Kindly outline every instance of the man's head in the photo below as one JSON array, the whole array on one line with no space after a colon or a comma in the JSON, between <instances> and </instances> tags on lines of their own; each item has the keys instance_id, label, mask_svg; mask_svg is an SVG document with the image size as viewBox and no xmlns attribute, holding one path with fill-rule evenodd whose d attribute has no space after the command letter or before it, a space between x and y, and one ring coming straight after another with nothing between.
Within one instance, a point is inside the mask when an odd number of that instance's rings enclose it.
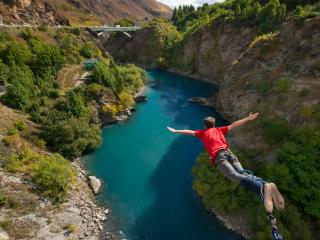
<instances>
[{"instance_id":1,"label":"man's head","mask_svg":"<svg viewBox=\"0 0 320 240\"><path fill-rule=\"evenodd\" d=\"M215 118L211 117L208 117L204 118L204 124L206 129L212 128L215 127Z\"/></svg>"}]
</instances>

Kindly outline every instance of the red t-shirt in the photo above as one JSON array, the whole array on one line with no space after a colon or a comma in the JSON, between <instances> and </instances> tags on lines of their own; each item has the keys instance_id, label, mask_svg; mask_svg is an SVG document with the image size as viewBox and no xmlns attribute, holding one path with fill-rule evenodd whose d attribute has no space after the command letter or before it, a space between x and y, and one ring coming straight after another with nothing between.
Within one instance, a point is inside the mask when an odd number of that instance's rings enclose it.
<instances>
[{"instance_id":1,"label":"red t-shirt","mask_svg":"<svg viewBox=\"0 0 320 240\"><path fill-rule=\"evenodd\" d=\"M224 127L205 129L207 130L196 130L195 132L195 136L201 139L204 145L204 146L208 153L212 161L213 164L214 162L219 150L223 149L227 149L228 147L225 137L225 136L228 132L228 126L222 126Z\"/></svg>"}]
</instances>

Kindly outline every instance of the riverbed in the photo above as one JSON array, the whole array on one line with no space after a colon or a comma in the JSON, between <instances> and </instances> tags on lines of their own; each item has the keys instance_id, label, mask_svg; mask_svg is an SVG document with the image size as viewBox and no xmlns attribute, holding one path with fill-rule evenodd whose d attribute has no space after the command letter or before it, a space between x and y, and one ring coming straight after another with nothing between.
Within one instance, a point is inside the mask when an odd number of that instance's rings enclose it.
<instances>
[{"instance_id":1,"label":"riverbed","mask_svg":"<svg viewBox=\"0 0 320 240\"><path fill-rule=\"evenodd\" d=\"M177 135L171 133L166 129L167 125L180 129L199 129L203 128L202 119L209 115L216 117L217 125L223 125L224 121L214 109L189 102L188 99L195 96L208 97L214 94L216 90L213 85L167 72L155 70L147 70L149 82L143 93L148 96L148 101L137 105L137 111L131 119L122 123L108 126L103 129L103 143L99 149L84 158L85 165L89 172L104 181L102 192L98 196L98 201L111 208L110 218L107 223L108 229L126 239L137 240L146 240L197 239L201 240L212 239L237 240L243 238L224 227L222 223L204 209L199 198L192 189L192 177L191 170L197 156L203 149L200 141L194 137Z\"/></svg>"}]
</instances>

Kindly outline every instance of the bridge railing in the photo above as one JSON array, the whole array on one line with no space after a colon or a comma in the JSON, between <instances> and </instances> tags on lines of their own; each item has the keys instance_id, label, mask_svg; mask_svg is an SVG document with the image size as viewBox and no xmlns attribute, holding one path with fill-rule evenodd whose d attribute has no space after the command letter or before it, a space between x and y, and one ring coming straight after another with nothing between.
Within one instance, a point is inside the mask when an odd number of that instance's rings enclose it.
<instances>
[{"instance_id":1,"label":"bridge railing","mask_svg":"<svg viewBox=\"0 0 320 240\"><path fill-rule=\"evenodd\" d=\"M127 32L132 31L136 31L140 29L141 29L141 28L137 26L129 27L115 27L99 26L92 26L94 27L90 27L88 28L92 30L93 31L123 31Z\"/></svg>"}]
</instances>

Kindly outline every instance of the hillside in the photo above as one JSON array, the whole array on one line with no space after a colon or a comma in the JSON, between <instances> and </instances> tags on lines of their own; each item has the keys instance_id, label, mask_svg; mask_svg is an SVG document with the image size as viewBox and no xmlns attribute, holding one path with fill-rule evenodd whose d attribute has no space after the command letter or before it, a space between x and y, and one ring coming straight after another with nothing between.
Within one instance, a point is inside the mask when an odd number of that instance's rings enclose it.
<instances>
[{"instance_id":1,"label":"hillside","mask_svg":"<svg viewBox=\"0 0 320 240\"><path fill-rule=\"evenodd\" d=\"M135 34L130 41L119 35L111 37L105 45L106 49L120 62L133 62L146 66L157 67L211 82L219 86L218 94L207 101L213 106L230 122L245 116L251 111L260 111L259 121L242 127L229 137L232 148L238 155L245 167L251 169L258 175L277 183L280 189L284 193L287 203L287 209L278 215L278 220L285 239L319 239L320 214L319 209L320 197L317 187L320 183L320 176L316 170L319 166L318 157L320 153L319 145L320 128L319 124L320 54L320 7L318 2L312 5L313 1L307 1L310 5L300 7L289 1L283 1L286 5L275 0L265 1L260 5L259 1L249 0L240 2L231 0L224 3L207 6L197 10L187 10L185 18L169 21L157 19ZM237 188L222 178L217 171L209 166L207 156L203 153L198 159L193 170L194 179L194 188L202 198L205 206L233 225L234 229L253 239L269 239L269 234L261 209L257 209L258 202L252 202L253 196L245 194L241 188ZM172 23L179 27L179 32ZM143 42L144 48L139 48Z\"/></svg>"},{"instance_id":2,"label":"hillside","mask_svg":"<svg viewBox=\"0 0 320 240\"><path fill-rule=\"evenodd\" d=\"M154 0L145 0L141 1L135 0L103 0L55 0L51 1L41 0L12 0L6 1L2 0L0 3L0 24L2 22L6 24L21 24L25 23L34 24L44 23L49 24L68 24L75 25L79 24L84 25L107 24L111 24L124 18L129 18L138 21L147 19L151 19L157 16L170 17L172 12L169 7Z\"/></svg>"}]
</instances>

